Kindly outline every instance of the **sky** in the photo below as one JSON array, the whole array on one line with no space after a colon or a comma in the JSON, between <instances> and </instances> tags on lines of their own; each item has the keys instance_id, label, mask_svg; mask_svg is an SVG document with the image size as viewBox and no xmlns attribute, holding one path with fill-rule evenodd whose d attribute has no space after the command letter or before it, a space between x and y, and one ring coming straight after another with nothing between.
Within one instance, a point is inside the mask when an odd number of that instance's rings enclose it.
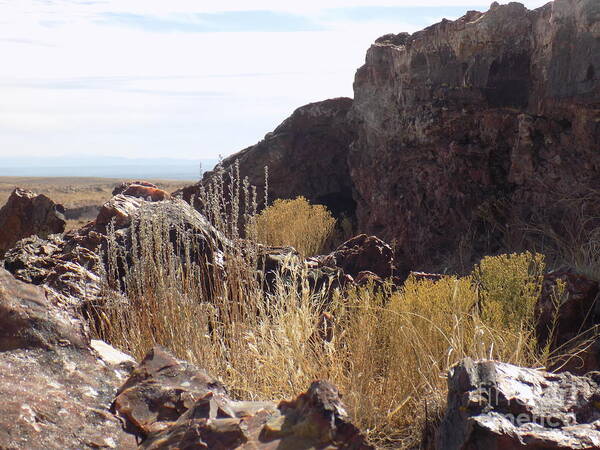
<instances>
[{"instance_id":1,"label":"sky","mask_svg":"<svg viewBox=\"0 0 600 450\"><path fill-rule=\"evenodd\" d=\"M356 69L362 65L369 45L378 37L386 33L413 32L438 21L460 17L469 9L487 10L490 3L472 0L205 0L0 0L0 166L4 157L68 157L123 156L133 158L162 157L192 159L223 157L257 142L301 105L329 98L352 95L352 83ZM530 8L542 6L546 0L523 1Z\"/></svg>"}]
</instances>

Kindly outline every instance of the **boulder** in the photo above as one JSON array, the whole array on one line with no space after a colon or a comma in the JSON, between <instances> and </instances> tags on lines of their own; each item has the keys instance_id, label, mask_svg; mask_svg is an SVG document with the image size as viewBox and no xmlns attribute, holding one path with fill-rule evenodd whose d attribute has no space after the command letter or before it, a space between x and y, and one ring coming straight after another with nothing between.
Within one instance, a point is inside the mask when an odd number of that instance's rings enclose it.
<instances>
[{"instance_id":1,"label":"boulder","mask_svg":"<svg viewBox=\"0 0 600 450\"><path fill-rule=\"evenodd\" d=\"M129 428L142 438L141 448L150 449L202 448L219 449L273 449L277 448L296 449L319 448L338 449L373 449L348 418L335 387L323 381L313 383L307 391L291 401L271 402L241 401L232 400L221 383L188 363L178 360L160 348L153 348L118 393L113 409L126 421Z\"/></svg>"},{"instance_id":2,"label":"boulder","mask_svg":"<svg viewBox=\"0 0 600 450\"><path fill-rule=\"evenodd\" d=\"M112 194L114 196L124 193L129 187L133 185L137 186L146 187L154 189L159 189L155 184L144 181L137 180L139 181L129 181L123 182L118 185L113 189Z\"/></svg>"},{"instance_id":3,"label":"boulder","mask_svg":"<svg viewBox=\"0 0 600 450\"><path fill-rule=\"evenodd\" d=\"M14 279L7 271L0 269L0 396L2 402L0 409L0 449L88 449L97 448L132 449L137 447L134 437L124 432L120 422L108 409L117 389L127 376L127 370L122 364L123 358L104 358L110 348L113 355L121 353L104 344L95 344L102 352L93 349L84 325L78 318L51 303L43 289Z\"/></svg>"},{"instance_id":4,"label":"boulder","mask_svg":"<svg viewBox=\"0 0 600 450\"><path fill-rule=\"evenodd\" d=\"M586 372L600 370L600 341L595 335L600 324L600 287L598 282L578 273L571 269L560 269L546 274L544 278L541 295L536 305L536 332L539 344L543 346L549 345L550 349L556 351L559 355L579 346L583 346L585 351L569 352L577 355L569 359L559 358L553 363L552 369L567 371L578 374L585 374ZM565 287L562 293L558 288L559 281Z\"/></svg>"},{"instance_id":5,"label":"boulder","mask_svg":"<svg viewBox=\"0 0 600 450\"><path fill-rule=\"evenodd\" d=\"M362 234L349 240L341 245L333 252L328 255L320 257L319 260L324 266L341 269L344 273L355 278L362 272L368 271L383 279L391 277L393 273L393 253L391 247L380 239L374 236L369 236Z\"/></svg>"},{"instance_id":6,"label":"boulder","mask_svg":"<svg viewBox=\"0 0 600 450\"><path fill-rule=\"evenodd\" d=\"M51 234L63 232L66 224L64 217L64 206L55 203L45 195L38 195L30 191L16 188L10 196L7 202L0 210L0 258L18 241L28 236L37 235L45 237Z\"/></svg>"},{"instance_id":7,"label":"boulder","mask_svg":"<svg viewBox=\"0 0 600 450\"><path fill-rule=\"evenodd\" d=\"M597 373L589 377L578 377L568 373L554 374L492 361L478 361L466 360L451 369L448 380L448 400L447 409L438 429L435 448L442 450L545 449L600 449L600 412L597 407L600 396L600 378Z\"/></svg>"}]
</instances>

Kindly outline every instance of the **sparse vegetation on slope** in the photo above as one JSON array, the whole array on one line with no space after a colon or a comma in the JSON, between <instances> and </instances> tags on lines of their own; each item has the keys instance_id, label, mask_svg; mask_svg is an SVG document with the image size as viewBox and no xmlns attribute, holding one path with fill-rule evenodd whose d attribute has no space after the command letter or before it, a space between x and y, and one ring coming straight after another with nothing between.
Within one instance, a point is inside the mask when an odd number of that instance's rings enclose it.
<instances>
[{"instance_id":1,"label":"sparse vegetation on slope","mask_svg":"<svg viewBox=\"0 0 600 450\"><path fill-rule=\"evenodd\" d=\"M271 290L264 287L264 274L256 270L257 247L238 238L223 254L224 269L207 271L204 266L191 263L189 256L194 253L193 242L182 234L181 246L172 246L172 233L161 216L153 214L132 225L134 246L140 250L124 256L109 244L108 257L114 272L109 271L104 298L94 315L97 335L140 359L155 344L164 345L176 354L221 377L236 397L264 399L291 397L315 379L327 379L338 386L357 425L366 431L374 442L393 447L417 445L423 433L430 434L445 403L447 369L467 356L479 359L490 358L525 366L544 366L545 353L536 349L531 302L539 292L543 267L542 256L526 253L484 259L471 276L460 278L448 276L437 280L411 278L399 289L389 283L329 292L310 283L306 266L291 254L277 273ZM117 283L116 270L125 270L123 296L108 287Z\"/></svg>"}]
</instances>

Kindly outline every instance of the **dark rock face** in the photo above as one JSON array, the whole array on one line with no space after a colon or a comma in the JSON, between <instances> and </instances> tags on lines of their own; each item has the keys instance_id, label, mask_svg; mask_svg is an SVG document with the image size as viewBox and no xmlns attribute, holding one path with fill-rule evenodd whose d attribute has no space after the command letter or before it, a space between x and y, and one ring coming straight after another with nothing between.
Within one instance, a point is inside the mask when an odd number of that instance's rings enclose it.
<instances>
[{"instance_id":1,"label":"dark rock face","mask_svg":"<svg viewBox=\"0 0 600 450\"><path fill-rule=\"evenodd\" d=\"M127 449L136 447L135 439L123 431L120 421L108 411L118 385L122 383L127 374L122 364L128 358L112 348L112 358L105 358L94 349L81 320L49 302L43 289L15 280L6 270L0 269L0 396L2 400L0 410L0 448L57 449L121 448ZM105 351L110 346L104 345L100 351Z\"/></svg>"},{"instance_id":2,"label":"dark rock face","mask_svg":"<svg viewBox=\"0 0 600 450\"><path fill-rule=\"evenodd\" d=\"M17 188L11 195L6 203L0 210L0 258L19 240L32 235L39 235L45 237L51 234L63 232L65 228L64 209L62 205L56 204L46 196L33 193L29 191Z\"/></svg>"},{"instance_id":3,"label":"dark rock face","mask_svg":"<svg viewBox=\"0 0 600 450\"><path fill-rule=\"evenodd\" d=\"M119 391L113 406L115 410L127 423L129 428L143 439L141 448L152 449L199 448L222 449L272 449L281 448L292 449L321 448L368 449L372 448L356 428L349 422L336 388L326 382L314 382L308 391L292 401L272 402L249 402L232 400L221 383L188 363L178 360L160 348L153 348Z\"/></svg>"},{"instance_id":4,"label":"dark rock face","mask_svg":"<svg viewBox=\"0 0 600 450\"><path fill-rule=\"evenodd\" d=\"M593 336L593 329L600 324L600 287L598 282L571 270L566 269L551 272L545 275L541 295L536 307L537 324L536 329L539 344L543 346L550 343L550 349L562 349L561 354L571 347L581 345ZM577 357L567 361L559 360L552 369L558 368L562 371L567 371L577 374L584 374L590 371L600 371L600 340L596 339L594 344L588 342L586 350L579 353ZM557 283L563 283L564 290L562 297Z\"/></svg>"},{"instance_id":5,"label":"dark rock face","mask_svg":"<svg viewBox=\"0 0 600 450\"><path fill-rule=\"evenodd\" d=\"M337 268L341 269L344 273L355 278L362 272L370 272L381 278L388 278L392 276L393 272L393 255L391 247L381 240L374 236L369 236L362 234L351 239L341 245L332 253L319 258L322 264L327 267Z\"/></svg>"},{"instance_id":6,"label":"dark rock face","mask_svg":"<svg viewBox=\"0 0 600 450\"><path fill-rule=\"evenodd\" d=\"M376 41L368 51L365 65L358 70L354 85L355 98L328 101L300 108L265 140L225 160L225 167L239 159L241 174L262 188L265 164L270 168L270 199L303 195L313 202L326 204L334 213L354 211L358 231L395 243L398 272L406 275L410 270L442 271L462 247L469 251L462 259L472 263L485 254L505 250L498 232L489 233L489 220L503 226L514 221L563 221L566 211L555 201L568 194L597 190L600 186L600 14L597 0L557 0L532 12L520 4L493 5L487 13L471 11L456 21L445 20L414 34L386 35ZM184 197L189 199L198 187L184 189ZM551 210L552 218L542 217Z\"/></svg>"},{"instance_id":7,"label":"dark rock face","mask_svg":"<svg viewBox=\"0 0 600 450\"><path fill-rule=\"evenodd\" d=\"M467 360L450 370L448 384L448 408L438 430L435 448L442 450L468 449L472 450L507 449L600 449L600 432L598 428L599 413L596 405L600 392L597 376L579 377L566 373L558 375L536 370L522 368L492 361L476 361Z\"/></svg>"},{"instance_id":8,"label":"dark rock face","mask_svg":"<svg viewBox=\"0 0 600 450\"><path fill-rule=\"evenodd\" d=\"M358 71L355 82L355 99L350 115L357 127L357 138L353 143L349 158L350 171L356 193L359 230L398 242L398 263L408 270L434 268L456 249L458 241L470 231L477 232L479 226L478 209L501 199L509 205L508 212L497 219L502 223L514 216L529 218L555 201L554 194L598 187L600 160L600 129L599 124L600 78L595 75L600 62L600 21L598 1L592 0L558 0L539 9L530 12L520 4L494 5L488 13L471 12L454 22L445 20L413 35L401 35L377 41L368 51L365 65ZM476 242L475 254L485 251L483 242Z\"/></svg>"},{"instance_id":9,"label":"dark rock face","mask_svg":"<svg viewBox=\"0 0 600 450\"><path fill-rule=\"evenodd\" d=\"M312 203L325 204L335 215L343 212L353 215L355 207L347 159L348 148L353 138L353 131L345 118L352 104L352 100L348 98L338 98L304 106L298 109L262 141L224 160L222 164L224 168L230 168L238 160L241 179L247 177L250 184L258 188L260 202L265 184L265 166L269 167L269 199L279 198L286 199L302 195ZM177 193L187 201L198 194L198 186L190 186ZM206 183L215 173L207 171L202 182Z\"/></svg>"}]
</instances>

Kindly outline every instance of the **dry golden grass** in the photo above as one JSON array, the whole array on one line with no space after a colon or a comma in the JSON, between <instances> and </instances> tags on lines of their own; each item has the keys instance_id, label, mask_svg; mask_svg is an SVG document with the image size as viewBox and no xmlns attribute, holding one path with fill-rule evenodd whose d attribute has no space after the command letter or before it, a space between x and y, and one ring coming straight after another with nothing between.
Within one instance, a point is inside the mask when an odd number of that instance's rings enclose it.
<instances>
[{"instance_id":1,"label":"dry golden grass","mask_svg":"<svg viewBox=\"0 0 600 450\"><path fill-rule=\"evenodd\" d=\"M314 379L329 379L341 389L346 404L356 423L381 447L402 448L417 445L427 424L434 425L447 397L445 375L450 366L466 357L495 359L527 366L544 366L546 355L537 351L533 330L532 301L539 293L543 260L539 255L525 254L486 258L472 275L463 278L447 277L439 281L409 279L401 289L367 287L335 292L332 296L310 289L305 266L290 258L286 271L277 277L274 293L265 293L252 263L242 257L242 250L234 248L226 257L226 279L195 265L184 265L181 255L193 249L180 249L176 255L161 217L146 217L134 239L142 250L133 254L132 263L126 274L124 295L107 288L104 303L98 305L96 327L98 336L140 359L155 344L166 346L176 354L220 377L237 397L262 399L289 398L304 390ZM119 257L116 247L108 251L113 266L117 267ZM203 288L209 276L214 276L212 293ZM324 330L323 312L334 318Z\"/></svg>"},{"instance_id":2,"label":"dry golden grass","mask_svg":"<svg viewBox=\"0 0 600 450\"><path fill-rule=\"evenodd\" d=\"M531 367L544 367L554 355L538 347L534 332L533 305L540 293L544 262L542 255L525 253L484 258L471 274L462 278L449 276L437 281L409 278L399 289L388 282L382 287L370 286L332 292L311 288L307 268L299 259L290 256L276 277L273 289L264 291L263 274L256 272L256 253L250 243L240 240L239 233L248 222L260 227L264 222L256 221L256 192L237 176L236 170L222 174L199 196L198 205L223 234L227 235L233 244L224 258L226 275L192 263L185 257L195 250L187 237L175 248L169 241L169 232L160 214L143 218L135 227L133 242L141 249L128 255L120 254L113 242L108 251L110 266L103 300L97 306L92 322L99 337L140 358L156 343L167 347L179 356L221 378L235 397L247 399L290 398L305 390L314 379L328 379L337 385L356 424L381 448L418 448L424 434L431 435L447 398L446 375L449 368L466 357L498 360ZM126 267L124 291L116 292L108 287L117 285L115 267ZM320 227L307 226L303 240L321 242ZM288 219L278 223L284 229L298 214L291 208L282 215Z\"/></svg>"}]
</instances>

